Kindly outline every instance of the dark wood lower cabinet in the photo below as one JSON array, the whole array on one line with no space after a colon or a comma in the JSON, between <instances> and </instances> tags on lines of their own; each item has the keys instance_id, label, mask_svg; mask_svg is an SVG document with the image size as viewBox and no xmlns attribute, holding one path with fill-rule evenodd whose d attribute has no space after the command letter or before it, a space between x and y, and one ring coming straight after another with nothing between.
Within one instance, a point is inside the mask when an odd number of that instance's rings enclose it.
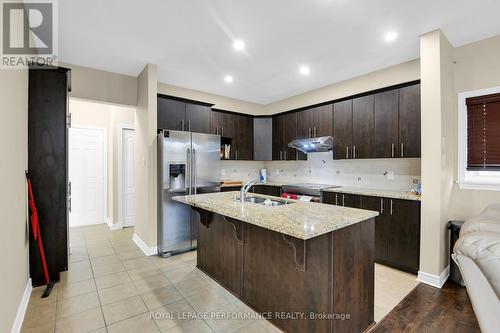
<instances>
[{"instance_id":1,"label":"dark wood lower cabinet","mask_svg":"<svg viewBox=\"0 0 500 333\"><path fill-rule=\"evenodd\" d=\"M254 185L252 188L252 192L254 193L271 196L280 197L282 193L282 189L280 186L266 185Z\"/></svg>"},{"instance_id":2,"label":"dark wood lower cabinet","mask_svg":"<svg viewBox=\"0 0 500 333\"><path fill-rule=\"evenodd\" d=\"M368 210L378 211L380 215L375 218L375 261L413 274L417 274L419 269L420 243L420 201L405 200L348 194L329 192L323 192L323 203L355 208L360 208Z\"/></svg>"},{"instance_id":3,"label":"dark wood lower cabinet","mask_svg":"<svg viewBox=\"0 0 500 333\"><path fill-rule=\"evenodd\" d=\"M373 262L374 232L374 220L370 219L308 240L303 240L202 210L196 209L201 216L198 228L197 266L278 327L286 332L363 332L373 324L374 294L374 266ZM290 318L291 314L299 317Z\"/></svg>"},{"instance_id":4,"label":"dark wood lower cabinet","mask_svg":"<svg viewBox=\"0 0 500 333\"><path fill-rule=\"evenodd\" d=\"M237 296L241 298L242 286L242 281L241 277L243 258L243 222L225 217L221 215L200 210L200 221L197 227L197 266L220 283Z\"/></svg>"}]
</instances>

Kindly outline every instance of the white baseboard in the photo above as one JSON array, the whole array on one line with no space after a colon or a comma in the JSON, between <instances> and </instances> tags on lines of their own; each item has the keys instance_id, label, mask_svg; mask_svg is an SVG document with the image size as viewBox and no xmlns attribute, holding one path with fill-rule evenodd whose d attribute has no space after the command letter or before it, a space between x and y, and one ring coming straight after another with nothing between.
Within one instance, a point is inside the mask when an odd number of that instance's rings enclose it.
<instances>
[{"instance_id":1,"label":"white baseboard","mask_svg":"<svg viewBox=\"0 0 500 333\"><path fill-rule=\"evenodd\" d=\"M450 266L447 266L445 270L441 272L439 276L434 275L420 271L418 272L417 281L430 285L437 288L441 288L447 280L450 274Z\"/></svg>"},{"instance_id":2,"label":"white baseboard","mask_svg":"<svg viewBox=\"0 0 500 333\"><path fill-rule=\"evenodd\" d=\"M123 227L122 223L113 223L111 219L107 218L106 217L106 222L109 228L109 229L114 230L122 229Z\"/></svg>"},{"instance_id":3,"label":"white baseboard","mask_svg":"<svg viewBox=\"0 0 500 333\"><path fill-rule=\"evenodd\" d=\"M149 256L156 255L157 253L157 246L149 247L138 235L134 233L133 238L133 240L136 244L143 252L145 255Z\"/></svg>"},{"instance_id":4,"label":"white baseboard","mask_svg":"<svg viewBox=\"0 0 500 333\"><path fill-rule=\"evenodd\" d=\"M19 305L15 320L12 327L11 332L12 333L19 333L21 330L24 319L29 302L32 291L32 283L31 278L28 278L28 279L23 296Z\"/></svg>"}]
</instances>

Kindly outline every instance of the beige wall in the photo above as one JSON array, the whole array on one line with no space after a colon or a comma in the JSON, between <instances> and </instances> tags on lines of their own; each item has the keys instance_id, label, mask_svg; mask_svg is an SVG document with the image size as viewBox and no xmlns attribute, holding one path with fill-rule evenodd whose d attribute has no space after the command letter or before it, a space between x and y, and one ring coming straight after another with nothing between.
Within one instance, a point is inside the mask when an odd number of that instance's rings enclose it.
<instances>
[{"instance_id":1,"label":"beige wall","mask_svg":"<svg viewBox=\"0 0 500 333\"><path fill-rule=\"evenodd\" d=\"M173 96L214 104L213 108L255 115L260 115L265 114L265 109L264 105L243 101L231 98L213 94L176 86L158 82L158 93Z\"/></svg>"},{"instance_id":2,"label":"beige wall","mask_svg":"<svg viewBox=\"0 0 500 333\"><path fill-rule=\"evenodd\" d=\"M2 121L0 123L0 150L2 157L0 163L0 219L2 227L0 234L1 249L0 254L0 272L2 288L2 295L0 299L0 332L10 332L12 328L17 312L27 284L29 272L28 267L28 240L27 223L25 170L27 169L27 131L28 83L27 70L0 70L0 113Z\"/></svg>"},{"instance_id":3,"label":"beige wall","mask_svg":"<svg viewBox=\"0 0 500 333\"><path fill-rule=\"evenodd\" d=\"M137 93L138 99L137 110L135 120L134 170L135 188L135 194L134 198L135 202L135 234L150 247L156 246L157 241L156 237L157 223L157 189L156 160L157 150L156 141L157 119L157 70L155 65L147 64L138 77L138 89Z\"/></svg>"},{"instance_id":4,"label":"beige wall","mask_svg":"<svg viewBox=\"0 0 500 333\"><path fill-rule=\"evenodd\" d=\"M458 180L457 171L457 157L458 101L458 93L480 89L500 86L500 35L492 38L487 39L460 47L454 49L454 84L453 115L452 122L454 125L454 133L449 149L453 150L453 163L455 180ZM500 192L496 191L466 190L461 189L454 183L452 197L450 204L450 218L455 219L466 219L478 213L487 205L491 203L500 203Z\"/></svg>"},{"instance_id":5,"label":"beige wall","mask_svg":"<svg viewBox=\"0 0 500 333\"><path fill-rule=\"evenodd\" d=\"M420 79L420 61L418 59L397 65L344 81L282 100L265 106L265 114L274 114L324 102L342 98L369 91L398 84Z\"/></svg>"},{"instance_id":6,"label":"beige wall","mask_svg":"<svg viewBox=\"0 0 500 333\"><path fill-rule=\"evenodd\" d=\"M71 98L69 104L69 109L72 115L72 126L77 127L104 128L107 132L107 217L113 223L120 223L118 212L118 125L134 125L135 115L135 107L128 107Z\"/></svg>"},{"instance_id":7,"label":"beige wall","mask_svg":"<svg viewBox=\"0 0 500 333\"><path fill-rule=\"evenodd\" d=\"M137 78L130 76L104 71L71 64L61 63L58 65L71 69L71 80L72 90L70 94L71 97L117 104L135 106L137 103Z\"/></svg>"}]
</instances>

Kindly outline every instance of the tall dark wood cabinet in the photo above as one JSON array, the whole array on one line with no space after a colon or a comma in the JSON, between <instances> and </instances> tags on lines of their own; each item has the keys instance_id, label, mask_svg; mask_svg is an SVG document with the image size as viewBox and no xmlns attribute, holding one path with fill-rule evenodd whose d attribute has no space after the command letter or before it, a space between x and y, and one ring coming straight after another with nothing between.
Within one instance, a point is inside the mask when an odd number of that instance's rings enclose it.
<instances>
[{"instance_id":1,"label":"tall dark wood cabinet","mask_svg":"<svg viewBox=\"0 0 500 333\"><path fill-rule=\"evenodd\" d=\"M374 126L375 138L375 142L373 156L375 158L391 158L398 157L399 127L399 90L397 89L375 94L375 122Z\"/></svg>"},{"instance_id":2,"label":"tall dark wood cabinet","mask_svg":"<svg viewBox=\"0 0 500 333\"><path fill-rule=\"evenodd\" d=\"M232 159L239 160L253 160L253 118L250 116L242 114L234 114L233 117L234 126L233 129L234 133L232 143Z\"/></svg>"},{"instance_id":3,"label":"tall dark wood cabinet","mask_svg":"<svg viewBox=\"0 0 500 333\"><path fill-rule=\"evenodd\" d=\"M68 144L67 146L68 108L69 70L62 68L29 69L28 112L28 169L31 179L39 217L42 236L48 268L52 280L58 281L60 277L60 272L68 270L68 211L67 178ZM34 286L39 286L45 284L42 264L37 242L33 240L31 227L30 223L29 252L30 260L30 275Z\"/></svg>"},{"instance_id":4,"label":"tall dark wood cabinet","mask_svg":"<svg viewBox=\"0 0 500 333\"><path fill-rule=\"evenodd\" d=\"M389 211L385 207L389 199L367 196L362 196L362 204L361 208L364 209L379 212L379 216L375 217L375 260L378 262L387 261L388 257L388 226L390 219Z\"/></svg>"},{"instance_id":5,"label":"tall dark wood cabinet","mask_svg":"<svg viewBox=\"0 0 500 333\"><path fill-rule=\"evenodd\" d=\"M273 143L272 141L273 149L273 160L296 160L297 150L288 147L288 143L296 139L297 119L297 113L295 112L277 115L273 117Z\"/></svg>"},{"instance_id":6,"label":"tall dark wood cabinet","mask_svg":"<svg viewBox=\"0 0 500 333\"><path fill-rule=\"evenodd\" d=\"M368 158L372 158L372 153L374 145L374 94L362 97L353 99L352 114L353 123L352 126L352 158L357 159Z\"/></svg>"},{"instance_id":7,"label":"tall dark wood cabinet","mask_svg":"<svg viewBox=\"0 0 500 333\"><path fill-rule=\"evenodd\" d=\"M399 157L412 158L421 157L421 101L420 84L400 88L399 109Z\"/></svg>"},{"instance_id":8,"label":"tall dark wood cabinet","mask_svg":"<svg viewBox=\"0 0 500 333\"><path fill-rule=\"evenodd\" d=\"M210 122L211 104L193 102L163 95L158 95L157 102L157 128L161 130L171 130L188 131L202 133L210 133Z\"/></svg>"},{"instance_id":9,"label":"tall dark wood cabinet","mask_svg":"<svg viewBox=\"0 0 500 333\"><path fill-rule=\"evenodd\" d=\"M352 147L352 124L353 120L352 109L352 100L348 100L340 102L334 104L333 119L334 148L333 155L334 159L345 159L352 158L352 149L349 147Z\"/></svg>"}]
</instances>

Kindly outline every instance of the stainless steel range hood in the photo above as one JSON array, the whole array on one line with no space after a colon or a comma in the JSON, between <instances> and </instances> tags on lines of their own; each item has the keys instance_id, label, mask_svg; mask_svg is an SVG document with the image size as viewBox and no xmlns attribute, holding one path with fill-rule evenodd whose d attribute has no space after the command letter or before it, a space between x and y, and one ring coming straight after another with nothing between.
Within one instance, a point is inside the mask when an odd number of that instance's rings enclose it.
<instances>
[{"instance_id":1,"label":"stainless steel range hood","mask_svg":"<svg viewBox=\"0 0 500 333\"><path fill-rule=\"evenodd\" d=\"M305 153L324 152L333 150L333 136L323 136L325 137L310 138L302 139L298 139L294 140L288 144L288 147L297 149Z\"/></svg>"}]
</instances>

